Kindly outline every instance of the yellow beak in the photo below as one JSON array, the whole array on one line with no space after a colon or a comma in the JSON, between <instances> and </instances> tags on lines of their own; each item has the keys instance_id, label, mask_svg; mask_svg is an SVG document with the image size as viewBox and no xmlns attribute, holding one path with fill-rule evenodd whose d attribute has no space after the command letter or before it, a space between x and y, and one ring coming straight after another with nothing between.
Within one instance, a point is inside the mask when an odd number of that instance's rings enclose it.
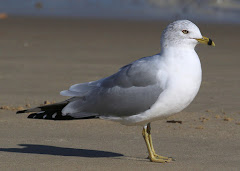
<instances>
[{"instance_id":1,"label":"yellow beak","mask_svg":"<svg viewBox=\"0 0 240 171\"><path fill-rule=\"evenodd\" d=\"M198 42L212 46L215 46L215 44L212 40L208 38L203 36L203 38L201 39L196 39Z\"/></svg>"}]
</instances>

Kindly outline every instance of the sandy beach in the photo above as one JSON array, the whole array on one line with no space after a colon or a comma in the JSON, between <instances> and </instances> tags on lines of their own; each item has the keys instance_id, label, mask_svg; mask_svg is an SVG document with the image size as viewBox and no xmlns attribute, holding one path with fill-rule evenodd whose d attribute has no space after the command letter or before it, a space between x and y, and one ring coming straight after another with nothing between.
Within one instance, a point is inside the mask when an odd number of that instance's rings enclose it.
<instances>
[{"instance_id":1,"label":"sandy beach","mask_svg":"<svg viewBox=\"0 0 240 171\"><path fill-rule=\"evenodd\" d=\"M159 154L176 158L175 162L165 164L153 163L146 159L147 151L141 133L142 127L128 127L112 122L98 119L84 120L60 121L26 119L28 115L15 115L16 110L0 110L0 170L147 170L239 170L240 166L240 90L240 68L239 45L240 25L227 25L194 23L198 25L203 35L211 38L216 43L216 47L198 45L196 50L200 57L203 71L203 81L197 97L187 109L165 120L157 121L152 124L152 131L155 149ZM59 95L60 91L66 89L73 84L91 81L113 74L122 66L142 57L152 55L160 52L160 39L161 33L168 23L156 21L120 21L76 19L19 18L10 17L0 21L0 91L1 97L0 106L18 107L37 106L47 101L56 102L67 99ZM166 120L173 120L182 121L182 124L176 123L167 123Z\"/></svg>"}]
</instances>

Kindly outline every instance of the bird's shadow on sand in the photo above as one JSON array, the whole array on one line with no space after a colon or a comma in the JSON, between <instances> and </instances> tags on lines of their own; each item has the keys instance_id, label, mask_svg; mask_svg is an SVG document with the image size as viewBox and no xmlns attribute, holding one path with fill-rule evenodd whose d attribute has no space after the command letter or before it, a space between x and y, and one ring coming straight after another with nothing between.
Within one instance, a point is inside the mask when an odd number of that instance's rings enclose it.
<instances>
[{"instance_id":1,"label":"bird's shadow on sand","mask_svg":"<svg viewBox=\"0 0 240 171\"><path fill-rule=\"evenodd\" d=\"M0 151L5 152L23 153L36 154L54 155L59 156L67 156L86 157L92 158L111 157L119 157L124 155L117 153L105 151L96 150L84 149L68 148L52 146L45 145L27 144L20 144L18 145L24 147L22 148L0 148Z\"/></svg>"}]
</instances>

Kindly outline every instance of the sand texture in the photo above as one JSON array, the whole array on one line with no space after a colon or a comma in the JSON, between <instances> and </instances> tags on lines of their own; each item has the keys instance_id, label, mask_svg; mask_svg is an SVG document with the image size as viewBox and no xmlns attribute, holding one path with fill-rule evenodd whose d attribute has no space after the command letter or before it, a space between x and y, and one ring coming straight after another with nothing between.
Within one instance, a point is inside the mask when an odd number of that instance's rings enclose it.
<instances>
[{"instance_id":1,"label":"sand texture","mask_svg":"<svg viewBox=\"0 0 240 171\"><path fill-rule=\"evenodd\" d=\"M160 34L168 22L145 22L98 20L26 18L9 18L0 21L0 92L1 96L0 107L0 170L240 170L240 164L240 64L239 45L240 25L224 25L198 24L203 35L212 38L216 44L216 48L200 45L196 49L201 59L203 71L203 80L200 91L193 103L184 111L165 120L157 121L152 124L152 132L155 148L158 153L165 156L170 156L176 159L174 163L164 164L153 163L146 159L147 151L141 133L141 127L128 127L113 122L95 119L89 120L57 121L27 119L27 115L15 115L16 109L36 106L44 103L63 100L66 98L59 95L60 91L66 89L72 84L96 80L114 73L122 66L142 57L155 54L160 51Z\"/></svg>"}]
</instances>

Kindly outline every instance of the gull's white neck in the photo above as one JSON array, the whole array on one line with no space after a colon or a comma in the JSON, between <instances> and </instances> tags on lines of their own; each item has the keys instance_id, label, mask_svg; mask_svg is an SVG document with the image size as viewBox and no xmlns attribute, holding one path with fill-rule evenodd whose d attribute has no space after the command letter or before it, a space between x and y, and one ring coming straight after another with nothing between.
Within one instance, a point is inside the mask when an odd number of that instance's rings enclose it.
<instances>
[{"instance_id":1,"label":"gull's white neck","mask_svg":"<svg viewBox=\"0 0 240 171\"><path fill-rule=\"evenodd\" d=\"M165 69L177 75L179 75L175 73L176 71L181 73L184 74L186 73L187 75L196 73L197 75L201 74L201 64L198 56L194 49L195 48L189 48L167 47L169 48L164 48L160 55L162 56L164 63L169 67Z\"/></svg>"},{"instance_id":2,"label":"gull's white neck","mask_svg":"<svg viewBox=\"0 0 240 171\"><path fill-rule=\"evenodd\" d=\"M162 55L166 55L166 56L176 53L174 54L183 53L181 54L188 53L196 53L194 48L196 47L194 46L188 46L182 45L184 46L175 46L167 47L169 46L165 47L162 47L161 52Z\"/></svg>"}]
</instances>

